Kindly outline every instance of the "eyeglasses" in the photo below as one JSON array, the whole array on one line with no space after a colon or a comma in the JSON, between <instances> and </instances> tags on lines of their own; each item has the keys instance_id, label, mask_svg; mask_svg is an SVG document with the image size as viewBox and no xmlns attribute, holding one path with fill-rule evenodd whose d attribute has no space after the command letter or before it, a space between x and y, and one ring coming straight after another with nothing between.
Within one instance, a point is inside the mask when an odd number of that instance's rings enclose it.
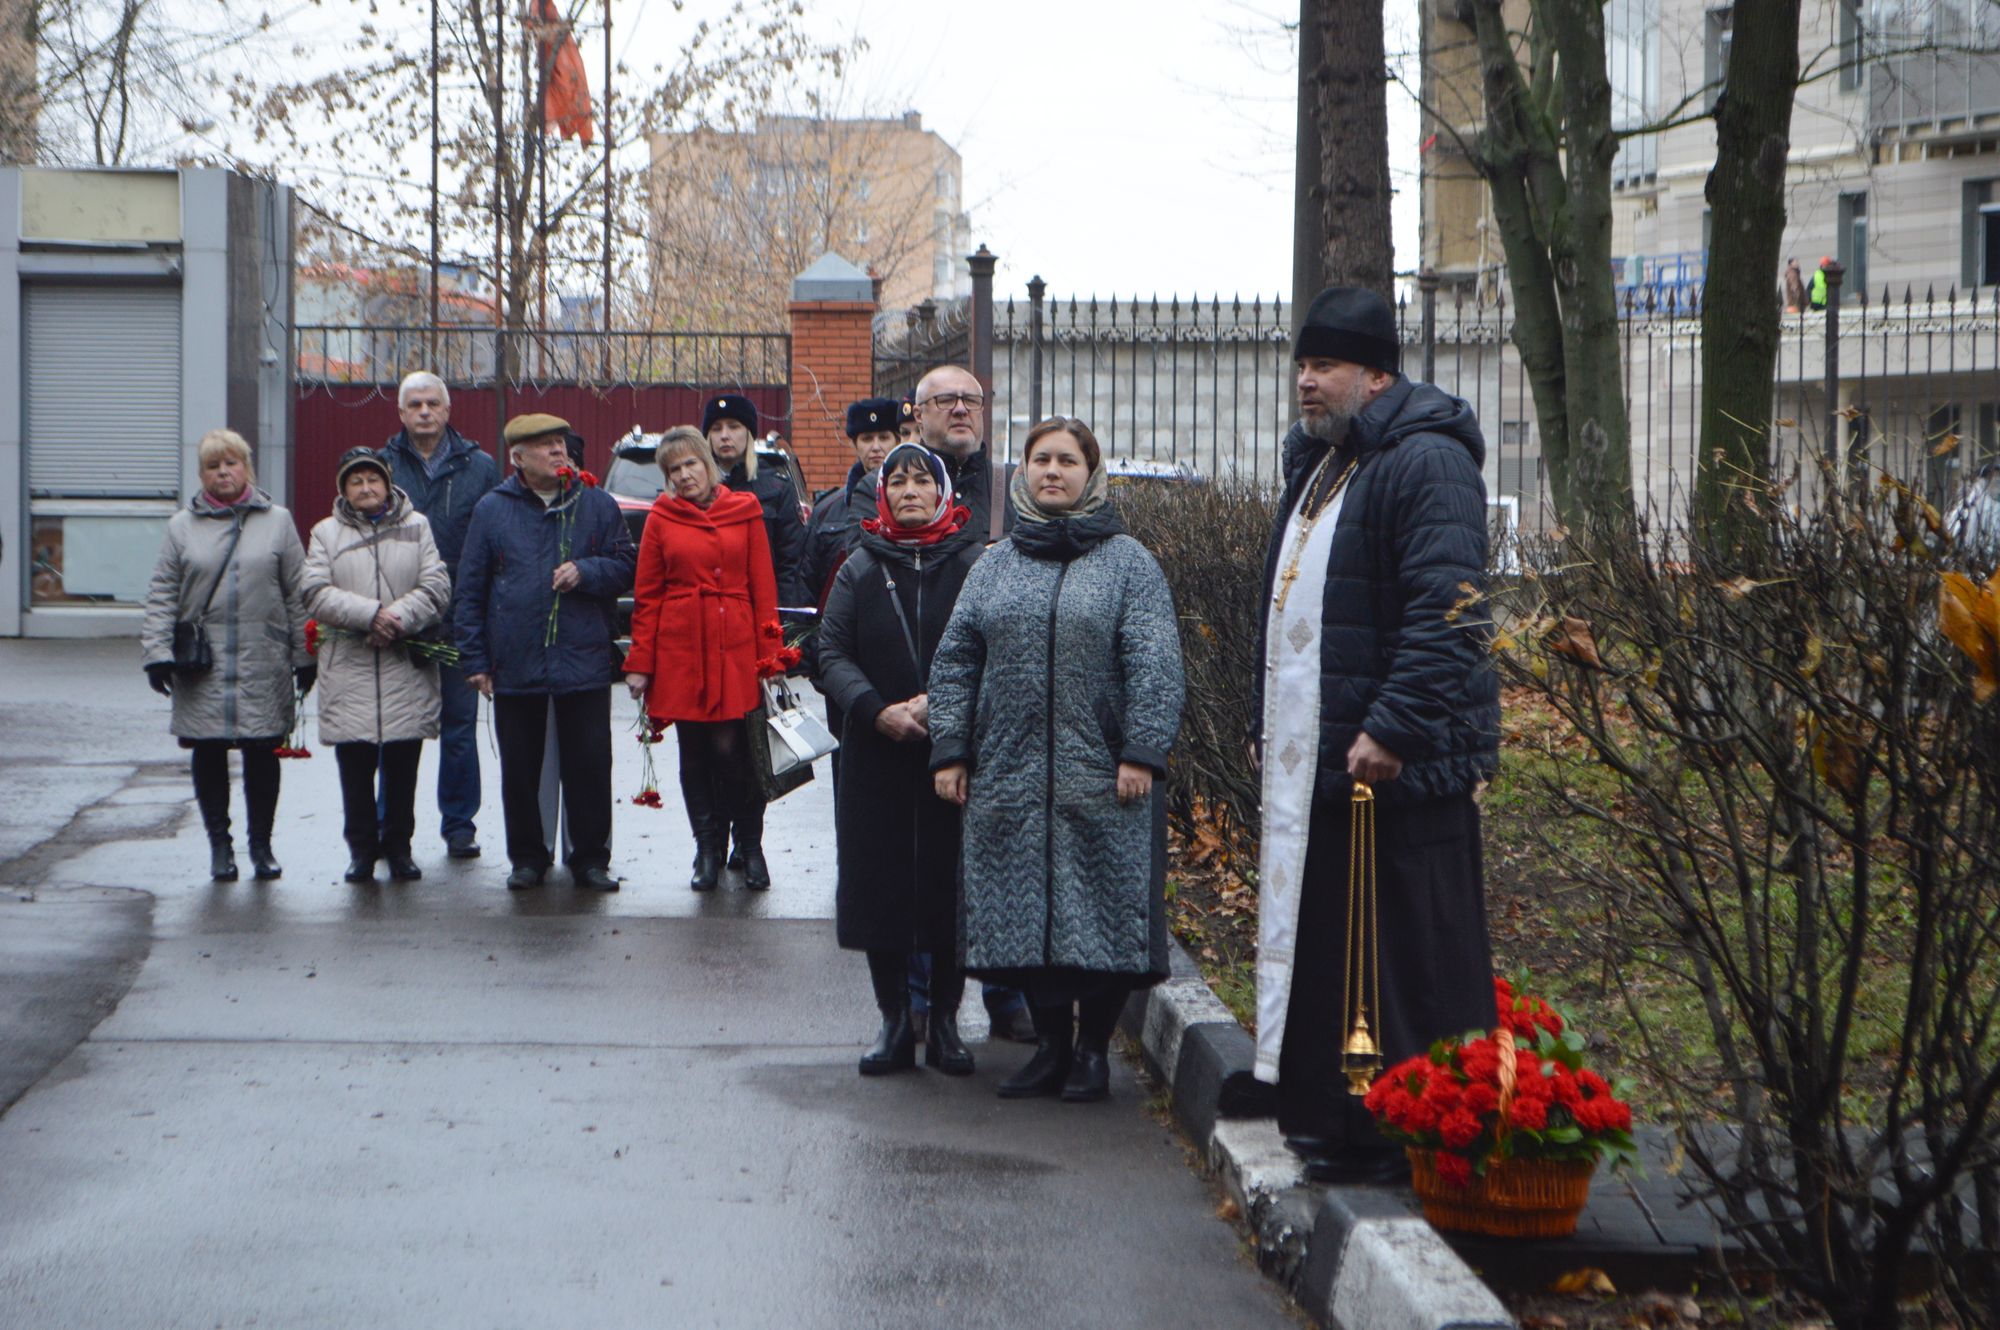
<instances>
[{"instance_id":1,"label":"eyeglasses","mask_svg":"<svg viewBox=\"0 0 2000 1330\"><path fill-rule=\"evenodd\" d=\"M925 399L920 405L934 405L946 411L950 411L962 406L970 410L980 410L985 402L983 395L976 393L939 393Z\"/></svg>"}]
</instances>

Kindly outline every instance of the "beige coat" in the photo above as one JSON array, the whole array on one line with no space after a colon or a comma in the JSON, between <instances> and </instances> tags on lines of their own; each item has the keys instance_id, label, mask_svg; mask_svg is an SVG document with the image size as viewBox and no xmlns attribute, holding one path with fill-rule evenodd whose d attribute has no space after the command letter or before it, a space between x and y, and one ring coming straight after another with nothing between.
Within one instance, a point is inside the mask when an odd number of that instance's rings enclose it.
<instances>
[{"instance_id":1,"label":"beige coat","mask_svg":"<svg viewBox=\"0 0 2000 1330\"><path fill-rule=\"evenodd\" d=\"M202 492L171 517L147 597L141 636L144 664L172 662L175 620L196 618L213 584L214 594L203 617L215 659L214 668L202 675L177 674L173 679L171 732L182 739L281 740L292 730L295 712L294 667L308 663L303 640L304 609L301 594L302 549L290 514L257 489L236 505L223 508ZM243 532L225 568L223 560L238 522Z\"/></svg>"},{"instance_id":2,"label":"beige coat","mask_svg":"<svg viewBox=\"0 0 2000 1330\"><path fill-rule=\"evenodd\" d=\"M319 647L319 738L324 745L351 742L382 743L437 737L439 730L440 694L437 667L418 661L400 646L375 649L364 641L377 612L385 607L400 619L405 636L415 635L444 617L450 600L450 580L426 518L414 510L401 488L392 488L389 509L379 524L371 523L340 498L333 514L313 527L305 561L304 592L308 613L322 625Z\"/></svg>"}]
</instances>

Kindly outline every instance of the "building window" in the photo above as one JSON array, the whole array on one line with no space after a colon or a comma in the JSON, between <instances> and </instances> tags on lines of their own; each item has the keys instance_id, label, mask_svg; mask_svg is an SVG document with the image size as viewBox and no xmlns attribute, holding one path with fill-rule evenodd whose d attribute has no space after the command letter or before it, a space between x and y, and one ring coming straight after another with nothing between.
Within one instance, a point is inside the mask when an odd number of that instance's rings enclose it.
<instances>
[{"instance_id":1,"label":"building window","mask_svg":"<svg viewBox=\"0 0 2000 1330\"><path fill-rule=\"evenodd\" d=\"M1867 264L1868 246L1867 197L1865 193L1841 194L1838 200L1837 257L1844 270L1842 291L1864 297L1867 289Z\"/></svg>"},{"instance_id":2,"label":"building window","mask_svg":"<svg viewBox=\"0 0 2000 1330\"><path fill-rule=\"evenodd\" d=\"M1497 494L1534 497L1540 495L1541 457L1538 450L1530 451L1529 423L1525 421L1502 421L1500 429L1495 490Z\"/></svg>"},{"instance_id":3,"label":"building window","mask_svg":"<svg viewBox=\"0 0 2000 1330\"><path fill-rule=\"evenodd\" d=\"M1960 434L1960 407L1956 404L1935 406L1929 414L1925 433L1926 453L1925 473L1927 496L1935 505L1944 506L1955 499L1959 485L1961 444L1959 449L1948 449L1940 453L1946 439Z\"/></svg>"},{"instance_id":4,"label":"building window","mask_svg":"<svg viewBox=\"0 0 2000 1330\"><path fill-rule=\"evenodd\" d=\"M1996 198L1994 180L1966 181L1962 188L1962 283L1968 287L2000 284L2000 198Z\"/></svg>"},{"instance_id":5,"label":"building window","mask_svg":"<svg viewBox=\"0 0 2000 1330\"><path fill-rule=\"evenodd\" d=\"M870 243L870 227L866 218L856 220L854 227L854 239L857 244L865 245Z\"/></svg>"},{"instance_id":6,"label":"building window","mask_svg":"<svg viewBox=\"0 0 2000 1330\"><path fill-rule=\"evenodd\" d=\"M1855 91L1861 84L1862 27L1860 12L1861 0L1836 0L1838 15L1838 33L1840 68L1839 86L1842 91Z\"/></svg>"},{"instance_id":7,"label":"building window","mask_svg":"<svg viewBox=\"0 0 2000 1330\"><path fill-rule=\"evenodd\" d=\"M1704 60L1705 104L1710 111L1714 108L1725 83L1731 39L1731 9L1726 6L1707 10L1705 27Z\"/></svg>"},{"instance_id":8,"label":"building window","mask_svg":"<svg viewBox=\"0 0 2000 1330\"><path fill-rule=\"evenodd\" d=\"M1610 0L1606 7L1606 60L1612 100L1612 129L1626 133L1649 124L1659 100L1660 64L1659 0ZM1638 134L1621 140L1613 162L1613 188L1651 183L1657 177L1658 137L1653 134Z\"/></svg>"}]
</instances>

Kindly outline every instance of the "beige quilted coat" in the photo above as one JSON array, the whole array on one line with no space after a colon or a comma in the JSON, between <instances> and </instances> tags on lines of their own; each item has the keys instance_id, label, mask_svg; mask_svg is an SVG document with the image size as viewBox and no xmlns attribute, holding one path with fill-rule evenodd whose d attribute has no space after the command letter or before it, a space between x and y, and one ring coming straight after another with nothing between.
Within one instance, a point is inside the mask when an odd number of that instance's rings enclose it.
<instances>
[{"instance_id":1,"label":"beige quilted coat","mask_svg":"<svg viewBox=\"0 0 2000 1330\"><path fill-rule=\"evenodd\" d=\"M450 580L426 518L414 510L402 489L393 487L388 511L377 524L356 512L343 497L336 500L334 513L313 527L306 554L303 589L308 614L320 623L318 702L320 743L382 743L438 736L440 696L437 668L416 660L399 646L376 649L364 641L377 611L386 607L401 620L405 636L415 635L446 616L451 595Z\"/></svg>"}]
</instances>

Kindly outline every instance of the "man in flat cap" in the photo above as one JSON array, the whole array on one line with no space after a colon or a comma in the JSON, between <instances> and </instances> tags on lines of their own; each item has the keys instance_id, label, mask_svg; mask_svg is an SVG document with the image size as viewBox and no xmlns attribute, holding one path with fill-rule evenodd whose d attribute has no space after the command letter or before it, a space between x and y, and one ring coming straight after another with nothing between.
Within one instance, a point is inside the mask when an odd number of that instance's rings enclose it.
<instances>
[{"instance_id":1,"label":"man in flat cap","mask_svg":"<svg viewBox=\"0 0 2000 1330\"><path fill-rule=\"evenodd\" d=\"M1482 436L1467 403L1398 374L1400 341L1390 307L1372 290L1335 286L1313 300L1294 342L1300 417L1283 442L1284 487L1267 559L1258 708L1263 805L1256 1079L1274 1084L1279 1126L1314 1178L1389 1182L1407 1174L1405 1159L1382 1138L1342 1072L1351 1010L1346 963L1351 801L1359 781L1373 790L1379 969L1361 999L1385 1067L1420 1051L1442 1036L1492 1026L1495 1015L1475 791L1497 770L1498 680L1487 658L1493 625L1482 603L1487 542Z\"/></svg>"},{"instance_id":2,"label":"man in flat cap","mask_svg":"<svg viewBox=\"0 0 2000 1330\"><path fill-rule=\"evenodd\" d=\"M800 499L787 473L777 469L759 471L754 448L758 413L748 398L737 394L723 394L711 399L703 410L702 429L722 475L721 482L734 492L754 494L762 506L780 606L802 606L816 603L804 582L802 565L806 542Z\"/></svg>"},{"instance_id":3,"label":"man in flat cap","mask_svg":"<svg viewBox=\"0 0 2000 1330\"><path fill-rule=\"evenodd\" d=\"M403 428L383 444L379 452L389 466L391 482L406 492L414 509L428 519L448 573L456 584L461 552L474 507L500 480L498 466L481 445L460 435L450 424L451 398L444 381L429 370L409 374L398 387L398 413ZM482 798L477 747L478 697L457 665L438 666L441 705L437 799L442 834L451 858L477 858L476 820Z\"/></svg>"},{"instance_id":4,"label":"man in flat cap","mask_svg":"<svg viewBox=\"0 0 2000 1330\"><path fill-rule=\"evenodd\" d=\"M492 699L498 737L511 890L540 886L550 866L539 793L546 738L553 714L563 800L569 811L571 873L579 887L614 892L619 880L608 871L611 818L610 687L620 670L613 644L616 602L633 584L637 553L615 499L582 482L569 451L567 422L539 412L512 419L503 431L515 472L479 502L465 538L454 612L462 668L470 684Z\"/></svg>"}]
</instances>

